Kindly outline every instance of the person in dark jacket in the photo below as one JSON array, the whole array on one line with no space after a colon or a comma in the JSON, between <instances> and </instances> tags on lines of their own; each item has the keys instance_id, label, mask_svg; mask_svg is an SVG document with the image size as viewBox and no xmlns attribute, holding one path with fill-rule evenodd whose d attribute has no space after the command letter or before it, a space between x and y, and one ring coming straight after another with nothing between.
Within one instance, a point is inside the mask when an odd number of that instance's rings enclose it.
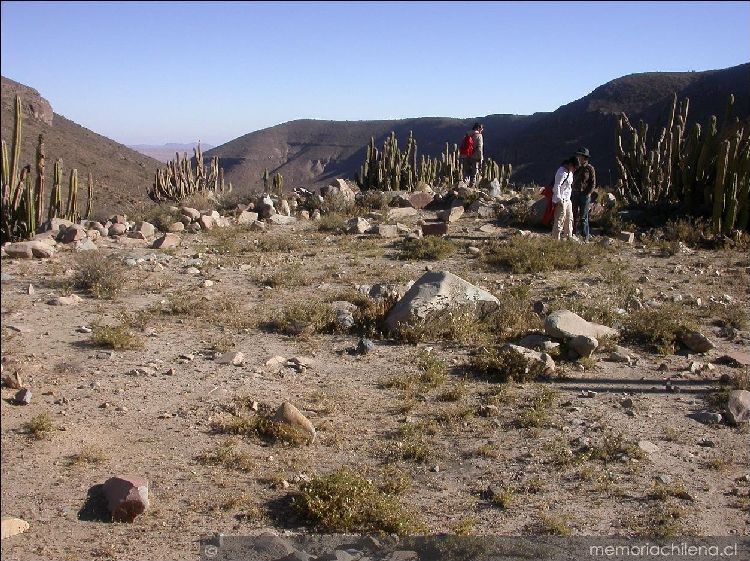
<instances>
[{"instance_id":1,"label":"person in dark jacket","mask_svg":"<svg viewBox=\"0 0 750 561\"><path fill-rule=\"evenodd\" d=\"M578 150L575 155L580 165L574 174L571 199L573 206L573 227L574 233L579 232L582 234L586 242L590 241L589 212L592 194L596 186L596 176L594 167L589 163L590 157L590 153L588 149L584 147Z\"/></svg>"}]
</instances>

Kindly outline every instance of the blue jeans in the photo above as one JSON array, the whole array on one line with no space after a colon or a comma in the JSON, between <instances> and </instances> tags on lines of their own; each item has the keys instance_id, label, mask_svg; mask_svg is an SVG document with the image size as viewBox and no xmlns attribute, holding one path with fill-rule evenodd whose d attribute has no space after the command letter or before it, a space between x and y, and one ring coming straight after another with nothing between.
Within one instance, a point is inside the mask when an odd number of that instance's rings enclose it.
<instances>
[{"instance_id":1,"label":"blue jeans","mask_svg":"<svg viewBox=\"0 0 750 561\"><path fill-rule=\"evenodd\" d=\"M589 213L591 201L590 195L586 195L581 192L574 192L572 197L574 213L574 231L578 231L578 224L579 218L581 223L581 232L585 240L590 238L589 217Z\"/></svg>"}]
</instances>

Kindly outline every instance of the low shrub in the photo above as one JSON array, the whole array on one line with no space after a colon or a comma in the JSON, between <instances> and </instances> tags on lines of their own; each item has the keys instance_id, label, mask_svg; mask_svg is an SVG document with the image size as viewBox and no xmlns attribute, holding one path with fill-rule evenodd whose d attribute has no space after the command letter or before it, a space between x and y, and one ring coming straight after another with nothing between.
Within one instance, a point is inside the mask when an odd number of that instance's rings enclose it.
<instances>
[{"instance_id":1,"label":"low shrub","mask_svg":"<svg viewBox=\"0 0 750 561\"><path fill-rule=\"evenodd\" d=\"M580 269L586 266L596 257L600 256L604 251L602 247L596 244L580 244L568 241L558 242L547 236L541 237L518 236L506 241L495 241L489 244L483 253L482 259L490 266L510 271L515 274L548 272L555 270L573 270Z\"/></svg>"},{"instance_id":2,"label":"low shrub","mask_svg":"<svg viewBox=\"0 0 750 561\"><path fill-rule=\"evenodd\" d=\"M76 256L74 267L73 287L96 298L111 299L124 291L127 281L127 274L125 266L114 258L103 257L95 251L86 251Z\"/></svg>"},{"instance_id":3,"label":"low shrub","mask_svg":"<svg viewBox=\"0 0 750 561\"><path fill-rule=\"evenodd\" d=\"M633 343L646 345L663 354L671 354L675 352L675 348L679 337L683 332L697 330L699 326L691 311L684 306L675 304L665 304L657 307L649 307L631 312L624 320L623 331L623 337Z\"/></svg>"},{"instance_id":4,"label":"low shrub","mask_svg":"<svg viewBox=\"0 0 750 561\"><path fill-rule=\"evenodd\" d=\"M423 238L413 239L405 239L401 242L400 249L401 251L400 258L406 260L441 260L454 254L458 249L457 244L449 239L437 236L428 236Z\"/></svg>"}]
</instances>

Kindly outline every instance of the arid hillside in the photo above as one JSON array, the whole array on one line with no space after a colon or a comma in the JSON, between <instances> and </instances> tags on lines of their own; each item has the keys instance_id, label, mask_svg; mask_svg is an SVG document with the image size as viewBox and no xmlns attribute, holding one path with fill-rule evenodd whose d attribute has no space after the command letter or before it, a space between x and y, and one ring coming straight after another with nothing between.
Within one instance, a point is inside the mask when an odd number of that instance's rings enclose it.
<instances>
[{"instance_id":1,"label":"arid hillside","mask_svg":"<svg viewBox=\"0 0 750 561\"><path fill-rule=\"evenodd\" d=\"M750 67L749 63L726 69L701 72L667 72L634 74L622 77L602 85L586 96L561 107L550 113L538 113L528 116L498 114L466 119L438 118L420 118L392 121L332 121L298 120L250 133L207 152L206 156L220 156L228 179L241 191L256 189L261 185L260 177L264 168L283 174L286 187L323 185L335 177L353 177L361 164L366 146L372 136L380 147L385 137L393 130L404 143L409 131L413 131L421 154L438 155L447 142L458 143L466 129L478 118L485 124L486 154L497 161L513 164L515 182L545 182L561 160L583 144L592 150L593 162L600 172L600 181L606 183L615 179L614 136L616 114L624 111L635 123L640 117L654 123L663 113L673 94L690 97L690 121L704 122L711 113L723 116L728 95L733 92L737 97L735 114L743 120L750 116Z\"/></svg>"},{"instance_id":2,"label":"arid hillside","mask_svg":"<svg viewBox=\"0 0 750 561\"><path fill-rule=\"evenodd\" d=\"M15 95L21 95L24 113L22 124L22 165L31 164L33 168L39 133L44 135L47 163L46 169L47 181L51 186L54 160L61 157L64 165L63 169L66 179L64 185L67 191L67 177L72 168L78 168L79 177L85 180L89 172L93 174L96 187L95 192L94 215L100 217L119 211L124 207L147 199L146 192L152 182L159 162L81 126L66 118L53 112L52 106L38 91L2 76L2 138L10 144L13 135Z\"/></svg>"}]
</instances>

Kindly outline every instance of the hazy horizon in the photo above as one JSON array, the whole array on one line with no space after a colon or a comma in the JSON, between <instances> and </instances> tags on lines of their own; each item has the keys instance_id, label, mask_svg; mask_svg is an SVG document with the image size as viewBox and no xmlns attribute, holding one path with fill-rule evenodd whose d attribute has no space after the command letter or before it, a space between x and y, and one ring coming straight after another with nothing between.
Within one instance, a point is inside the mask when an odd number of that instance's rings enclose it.
<instances>
[{"instance_id":1,"label":"hazy horizon","mask_svg":"<svg viewBox=\"0 0 750 561\"><path fill-rule=\"evenodd\" d=\"M38 90L56 112L92 130L127 145L156 145L197 142L218 146L245 134L297 119L353 121L435 117L469 118L491 114L528 114L551 111L584 96L606 82L631 73L716 70L750 62L750 2L691 2L677 5L670 2L603 2L599 3L495 2L464 10L443 2L350 3L248 2L214 3L2 2L2 75ZM191 47L195 36L200 38L200 48Z\"/></svg>"}]
</instances>

